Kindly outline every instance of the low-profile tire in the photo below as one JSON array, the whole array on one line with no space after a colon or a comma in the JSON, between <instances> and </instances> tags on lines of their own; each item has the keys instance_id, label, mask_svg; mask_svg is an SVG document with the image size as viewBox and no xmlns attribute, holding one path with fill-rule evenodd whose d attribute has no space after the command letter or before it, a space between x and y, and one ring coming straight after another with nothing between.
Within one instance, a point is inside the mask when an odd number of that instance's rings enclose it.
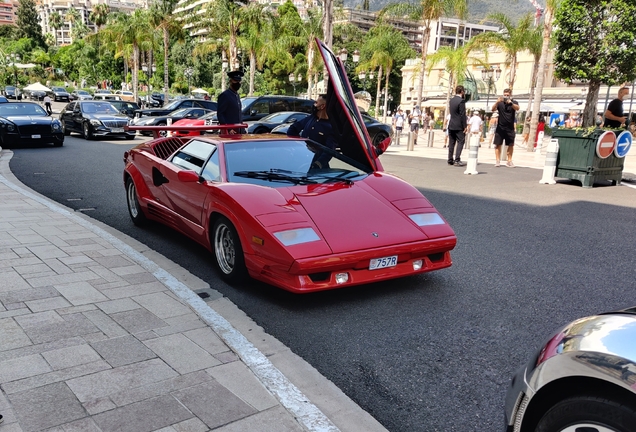
<instances>
[{"instance_id":1,"label":"low-profile tire","mask_svg":"<svg viewBox=\"0 0 636 432\"><path fill-rule=\"evenodd\" d=\"M63 132L65 136L70 136L70 132L71 133L66 126L64 121L61 122Z\"/></svg>"},{"instance_id":2,"label":"low-profile tire","mask_svg":"<svg viewBox=\"0 0 636 432\"><path fill-rule=\"evenodd\" d=\"M135 139L135 135L127 135L124 137L128 140L133 140Z\"/></svg>"},{"instance_id":3,"label":"low-profile tire","mask_svg":"<svg viewBox=\"0 0 636 432\"><path fill-rule=\"evenodd\" d=\"M244 279L247 273L243 251L238 234L234 226L227 218L220 216L214 222L211 236L215 266L224 280L230 283L235 283Z\"/></svg>"},{"instance_id":4,"label":"low-profile tire","mask_svg":"<svg viewBox=\"0 0 636 432\"><path fill-rule=\"evenodd\" d=\"M91 140L93 137L93 135L89 122L84 122L83 127L83 137L87 140Z\"/></svg>"},{"instance_id":5,"label":"low-profile tire","mask_svg":"<svg viewBox=\"0 0 636 432\"><path fill-rule=\"evenodd\" d=\"M63 140L57 140L53 142L53 146L56 147L62 147L63 145Z\"/></svg>"},{"instance_id":6,"label":"low-profile tire","mask_svg":"<svg viewBox=\"0 0 636 432\"><path fill-rule=\"evenodd\" d=\"M264 128L260 127L262 128L258 128L252 133L255 134L264 134L269 132L268 129Z\"/></svg>"},{"instance_id":7,"label":"low-profile tire","mask_svg":"<svg viewBox=\"0 0 636 432\"><path fill-rule=\"evenodd\" d=\"M376 134L373 139L373 145L376 146L377 146L389 136L387 134L383 132L380 132Z\"/></svg>"},{"instance_id":8,"label":"low-profile tire","mask_svg":"<svg viewBox=\"0 0 636 432\"><path fill-rule=\"evenodd\" d=\"M139 203L136 187L134 183L130 177L126 181L126 195L129 214L134 224L138 226L142 226L146 225L148 221Z\"/></svg>"},{"instance_id":9,"label":"low-profile tire","mask_svg":"<svg viewBox=\"0 0 636 432\"><path fill-rule=\"evenodd\" d=\"M636 411L634 407L605 397L585 396L575 396L563 400L557 403L547 411L539 421L534 432L574 432L582 430L592 432L636 432Z\"/></svg>"},{"instance_id":10,"label":"low-profile tire","mask_svg":"<svg viewBox=\"0 0 636 432\"><path fill-rule=\"evenodd\" d=\"M159 131L158 135L161 137L166 137L167 135L167 131ZM165 126L168 124L164 122L161 122L156 125L158 126Z\"/></svg>"}]
</instances>

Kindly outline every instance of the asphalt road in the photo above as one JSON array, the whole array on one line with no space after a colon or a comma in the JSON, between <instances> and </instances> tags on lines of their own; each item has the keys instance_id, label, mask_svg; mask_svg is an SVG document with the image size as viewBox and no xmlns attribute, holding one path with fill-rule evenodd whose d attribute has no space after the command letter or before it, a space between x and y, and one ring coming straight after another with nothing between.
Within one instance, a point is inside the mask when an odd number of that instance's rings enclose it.
<instances>
[{"instance_id":1,"label":"asphalt road","mask_svg":"<svg viewBox=\"0 0 636 432\"><path fill-rule=\"evenodd\" d=\"M636 305L634 246L636 242L636 190L621 186L584 189L572 183L539 186L540 170L480 165L480 176L463 176L464 169L449 166L442 160L386 155L381 158L385 168L415 185L441 211L459 237L452 268L420 276L342 290L298 296L255 282L233 288L220 281L212 266L209 252L158 224L142 230L133 226L128 218L122 181L122 152L141 141L88 141L71 136L62 148L17 149L10 167L17 177L31 188L75 210L79 210L143 242L206 281L240 307L261 326L309 362L391 431L502 431L503 400L510 377L558 327L579 316Z\"/></svg>"}]
</instances>

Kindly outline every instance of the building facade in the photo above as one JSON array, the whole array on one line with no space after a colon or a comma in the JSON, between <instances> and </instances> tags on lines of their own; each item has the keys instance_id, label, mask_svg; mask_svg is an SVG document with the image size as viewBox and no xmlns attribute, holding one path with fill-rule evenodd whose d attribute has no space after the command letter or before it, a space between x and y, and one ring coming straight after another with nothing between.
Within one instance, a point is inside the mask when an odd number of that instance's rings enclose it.
<instances>
[{"instance_id":1,"label":"building facade","mask_svg":"<svg viewBox=\"0 0 636 432\"><path fill-rule=\"evenodd\" d=\"M17 1L2 1L0 4L0 25L15 25L17 17L16 14L18 4Z\"/></svg>"}]
</instances>

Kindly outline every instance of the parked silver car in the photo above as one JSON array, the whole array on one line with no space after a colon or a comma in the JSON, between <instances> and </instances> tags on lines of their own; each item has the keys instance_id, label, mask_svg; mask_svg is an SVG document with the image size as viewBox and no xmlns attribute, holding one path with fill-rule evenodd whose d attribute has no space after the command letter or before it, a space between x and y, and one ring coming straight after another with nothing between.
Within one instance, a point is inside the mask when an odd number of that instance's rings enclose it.
<instances>
[{"instance_id":1,"label":"parked silver car","mask_svg":"<svg viewBox=\"0 0 636 432\"><path fill-rule=\"evenodd\" d=\"M505 408L506 432L636 432L636 307L620 311L578 319L557 332L513 378L506 396Z\"/></svg>"}]
</instances>

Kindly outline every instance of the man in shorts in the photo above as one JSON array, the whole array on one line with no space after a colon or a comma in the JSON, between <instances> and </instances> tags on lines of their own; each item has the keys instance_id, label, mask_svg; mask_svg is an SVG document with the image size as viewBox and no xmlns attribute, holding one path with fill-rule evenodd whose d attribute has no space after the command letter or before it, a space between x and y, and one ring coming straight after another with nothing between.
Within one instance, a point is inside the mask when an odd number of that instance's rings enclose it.
<instances>
[{"instance_id":1,"label":"man in shorts","mask_svg":"<svg viewBox=\"0 0 636 432\"><path fill-rule=\"evenodd\" d=\"M417 138L420 126L421 112L420 108L415 104L409 118L410 122L410 131L414 134L413 139L414 145L417 145Z\"/></svg>"},{"instance_id":2,"label":"man in shorts","mask_svg":"<svg viewBox=\"0 0 636 432\"><path fill-rule=\"evenodd\" d=\"M504 144L508 146L507 151L507 160L506 167L515 167L512 161L512 157L514 148L514 143L516 131L515 126L516 113L520 108L519 104L516 100L512 99L512 93L510 89L505 89L502 96L500 96L492 107L492 111L498 114L498 122L495 131L493 142L495 146L495 154L496 158L495 167L499 167L501 158L501 146Z\"/></svg>"}]
</instances>

